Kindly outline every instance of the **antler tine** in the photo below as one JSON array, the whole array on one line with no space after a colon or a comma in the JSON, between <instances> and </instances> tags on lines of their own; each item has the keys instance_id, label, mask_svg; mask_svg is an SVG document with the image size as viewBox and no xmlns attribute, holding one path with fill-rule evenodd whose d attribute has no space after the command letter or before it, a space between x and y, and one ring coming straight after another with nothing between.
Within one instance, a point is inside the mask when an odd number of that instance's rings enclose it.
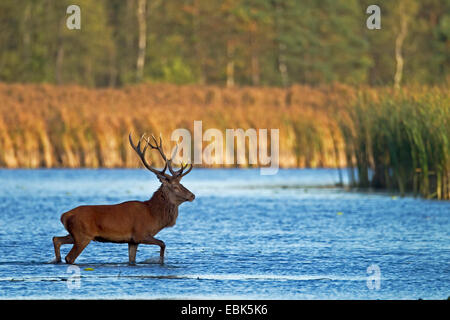
<instances>
[{"instance_id":1,"label":"antler tine","mask_svg":"<svg viewBox=\"0 0 450 320\"><path fill-rule=\"evenodd\" d=\"M172 161L176 154L178 150L178 142L173 152L169 161L168 159L168 166L169 170L174 177L178 176L180 170L178 171L173 170L172 165Z\"/></svg>"},{"instance_id":2,"label":"antler tine","mask_svg":"<svg viewBox=\"0 0 450 320\"><path fill-rule=\"evenodd\" d=\"M166 162L165 168L161 171L155 169L150 166L147 162L145 158L145 153L149 145L149 143L148 139L144 139L145 135L145 134L142 135L137 144L135 146L132 140L131 133L130 131L129 137L129 141L131 146L138 155L140 158L142 162L147 169L152 172L158 176L162 176L166 178L170 178L171 177L164 173L167 167L167 163ZM147 142L144 148L141 151L141 143L143 139Z\"/></svg>"},{"instance_id":3,"label":"antler tine","mask_svg":"<svg viewBox=\"0 0 450 320\"><path fill-rule=\"evenodd\" d=\"M145 132L140 138L138 141L136 148L140 150L141 141L144 139L145 135ZM130 142L131 143L132 143L131 138L131 132L129 136ZM134 144L133 147L134 149Z\"/></svg>"},{"instance_id":4,"label":"antler tine","mask_svg":"<svg viewBox=\"0 0 450 320\"><path fill-rule=\"evenodd\" d=\"M147 141L151 148L156 149L159 151L162 157L165 161L165 164L164 171L168 168L173 177L177 177L181 175L181 174L185 168L182 167L180 170L176 171L173 169L172 164L172 160L175 156L177 153L179 144L176 145L174 150L170 159L168 161L162 149L162 138L160 133L159 141L159 145L157 141L157 140L153 134L152 133L152 138L155 144L156 145L152 145L149 140L148 138Z\"/></svg>"},{"instance_id":5,"label":"antler tine","mask_svg":"<svg viewBox=\"0 0 450 320\"><path fill-rule=\"evenodd\" d=\"M177 171L173 172L173 176L179 178L181 178L186 175L192 170L193 166L192 164L185 164L187 165L183 165L180 167L182 168ZM183 172L189 165L189 169L185 172L183 174Z\"/></svg>"},{"instance_id":6,"label":"antler tine","mask_svg":"<svg viewBox=\"0 0 450 320\"><path fill-rule=\"evenodd\" d=\"M150 146L151 148L156 149L158 150L161 156L166 163L167 161L167 159L162 148L162 139L160 135L160 141L159 145L156 139L152 133L152 136L151 136L155 144L156 145L151 144L151 143L148 137L147 140L147 142Z\"/></svg>"},{"instance_id":7,"label":"antler tine","mask_svg":"<svg viewBox=\"0 0 450 320\"><path fill-rule=\"evenodd\" d=\"M178 178L178 177L180 178L186 175L192 170L193 166L192 164L186 164L184 166L182 162L181 167L178 171L173 170L172 165L171 167L172 161L172 160L175 156L178 150L178 144L177 144L172 155L171 159L168 161L169 165L169 169L173 176ZM189 170L183 173L183 171L189 166Z\"/></svg>"},{"instance_id":8,"label":"antler tine","mask_svg":"<svg viewBox=\"0 0 450 320\"><path fill-rule=\"evenodd\" d=\"M179 145L178 142L175 147L170 159L167 159L162 148L162 139L161 134L159 138L159 142L152 133L151 139L144 134L141 137L135 146L132 140L131 134L130 132L129 137L130 144L136 153L137 153L145 167L149 170L154 173L158 176L162 176L168 179L180 178L186 175L192 170L193 166L192 164L181 164L181 168L178 170L174 170L172 166L172 161L175 157L177 153ZM158 150L165 163L163 170L160 171L153 168L148 164L145 158L145 153L150 145L150 148ZM167 167L172 175L172 176L165 173ZM146 142L144 147L141 149L141 144L143 140ZM189 169L185 173L184 170L190 165Z\"/></svg>"},{"instance_id":9,"label":"antler tine","mask_svg":"<svg viewBox=\"0 0 450 320\"><path fill-rule=\"evenodd\" d=\"M192 170L193 166L192 164L187 164L186 165L183 169L184 171L185 167L186 169L188 165L190 165L190 168L185 172L181 174L180 173L180 178L186 175Z\"/></svg>"},{"instance_id":10,"label":"antler tine","mask_svg":"<svg viewBox=\"0 0 450 320\"><path fill-rule=\"evenodd\" d=\"M168 168L172 175L172 177L176 177L181 173L178 171L173 170L172 165L172 160L176 154L178 147L178 143L172 155L171 159L168 160L162 148L162 137L160 133L159 141L159 145L157 140L153 134L152 133L151 138L152 139L154 144L151 143L150 138L146 137L147 145L148 145L153 149L154 149L158 150L161 156L165 162L165 166L163 170L164 173L167 168Z\"/></svg>"}]
</instances>

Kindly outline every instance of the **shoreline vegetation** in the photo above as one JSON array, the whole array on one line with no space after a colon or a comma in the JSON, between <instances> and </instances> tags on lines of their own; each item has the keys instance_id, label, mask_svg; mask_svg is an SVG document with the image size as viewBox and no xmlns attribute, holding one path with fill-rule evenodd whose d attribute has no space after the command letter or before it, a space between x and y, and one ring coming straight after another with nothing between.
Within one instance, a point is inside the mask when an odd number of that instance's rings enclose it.
<instances>
[{"instance_id":1,"label":"shoreline vegetation","mask_svg":"<svg viewBox=\"0 0 450 320\"><path fill-rule=\"evenodd\" d=\"M450 99L447 87L406 87L396 91L390 87L354 87L338 84L317 87L294 85L286 88L268 87L243 87L225 88L217 86L158 84L143 84L117 88L92 89L75 85L25 84L12 84L0 83L0 168L134 168L140 165L128 143L128 133L161 133L167 149L172 130L183 128L193 131L194 120L202 120L204 130L216 128L224 132L226 128L259 129L279 128L279 162L281 168L329 167L334 168L348 168L351 186L362 188L376 188L415 194L427 198L450 199ZM160 159L152 152L148 158L157 166L161 165ZM203 149L211 142L203 141Z\"/></svg>"}]
</instances>

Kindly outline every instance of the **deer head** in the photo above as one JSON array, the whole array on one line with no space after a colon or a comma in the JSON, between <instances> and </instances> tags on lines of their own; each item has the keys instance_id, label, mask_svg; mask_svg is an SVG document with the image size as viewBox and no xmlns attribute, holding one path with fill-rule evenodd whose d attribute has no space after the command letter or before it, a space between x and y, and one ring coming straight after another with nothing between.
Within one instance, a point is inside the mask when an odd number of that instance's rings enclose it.
<instances>
[{"instance_id":1,"label":"deer head","mask_svg":"<svg viewBox=\"0 0 450 320\"><path fill-rule=\"evenodd\" d=\"M156 138L152 134L153 145L149 138L144 135L143 134L136 145L134 145L130 132L129 137L130 145L139 156L144 166L150 171L155 174L162 184L162 190L172 204L178 205L186 201L192 201L195 199L195 195L186 188L180 183L182 177L188 174L193 168L192 164L181 165L180 170L174 170L172 166L172 160L176 153L179 145L177 145L172 155L171 159L167 159L162 147L162 137L159 138L159 144ZM150 166L145 159L145 153L148 147L158 150L164 162L164 167L162 170L158 170ZM141 150L141 142L145 141L145 146ZM171 175L165 172L168 168ZM188 171L184 170L188 168Z\"/></svg>"}]
</instances>

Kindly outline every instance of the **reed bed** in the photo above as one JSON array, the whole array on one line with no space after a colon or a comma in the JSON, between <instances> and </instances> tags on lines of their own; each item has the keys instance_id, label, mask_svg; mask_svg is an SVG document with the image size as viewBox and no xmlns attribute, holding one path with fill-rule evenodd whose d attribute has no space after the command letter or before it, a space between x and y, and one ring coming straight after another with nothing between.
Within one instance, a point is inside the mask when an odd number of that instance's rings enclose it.
<instances>
[{"instance_id":1,"label":"reed bed","mask_svg":"<svg viewBox=\"0 0 450 320\"><path fill-rule=\"evenodd\" d=\"M355 104L349 107L344 116L339 117L339 123L346 145L345 151L351 171L355 170L358 174L353 177L353 185L360 187L371 187L398 191L403 195L409 192L427 198L450 199L450 97L446 88L411 88L407 90L396 91L389 89L359 91Z\"/></svg>"},{"instance_id":2,"label":"reed bed","mask_svg":"<svg viewBox=\"0 0 450 320\"><path fill-rule=\"evenodd\" d=\"M140 167L139 161L128 144L128 133L147 133L162 134L167 151L173 129L186 128L193 134L194 120L202 120L203 132L209 128L226 129L279 129L280 167L318 167L349 168L350 183L356 187L389 189L404 194L410 192L427 198L450 199L450 165L449 147L450 127L450 102L447 88L416 87L395 91L389 88L355 88L337 84L323 87L293 86L286 88L255 87L223 88L215 86L180 86L165 84L139 85L115 89L90 89L78 86L58 86L43 84L0 84L0 167L19 168L87 167L91 168ZM157 166L163 164L154 152L148 158ZM204 149L210 142L203 142Z\"/></svg>"},{"instance_id":3,"label":"reed bed","mask_svg":"<svg viewBox=\"0 0 450 320\"><path fill-rule=\"evenodd\" d=\"M287 89L242 87L230 89L212 86L178 86L166 84L139 85L115 89L92 89L76 86L5 84L0 83L0 166L9 168L98 167L140 167L138 159L128 144L128 132L134 133L136 139L139 133L162 134L167 151L172 131L177 128L187 128L193 136L193 120L202 120L203 132L209 128L216 128L220 130L242 128L267 129L278 128L280 132L280 167L332 167L345 165L336 150L337 145L342 145L337 125L330 115L332 108L327 106L326 102L330 92L337 94L342 90L340 86L316 89L305 86L294 86ZM155 153L150 153L150 159L157 166L162 164ZM209 143L203 142L203 148Z\"/></svg>"}]
</instances>

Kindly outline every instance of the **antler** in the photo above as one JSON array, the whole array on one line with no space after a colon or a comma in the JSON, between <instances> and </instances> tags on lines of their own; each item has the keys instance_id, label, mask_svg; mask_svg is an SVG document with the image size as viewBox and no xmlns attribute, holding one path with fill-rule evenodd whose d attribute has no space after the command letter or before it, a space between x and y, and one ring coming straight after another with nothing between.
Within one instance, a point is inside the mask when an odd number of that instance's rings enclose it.
<instances>
[{"instance_id":1,"label":"antler","mask_svg":"<svg viewBox=\"0 0 450 320\"><path fill-rule=\"evenodd\" d=\"M193 166L192 164L187 164L184 166L182 165L181 169L179 171L179 177L180 179L184 176L186 175L192 170ZM190 166L188 170L187 171L183 173L183 170L187 168L189 166Z\"/></svg>"},{"instance_id":2,"label":"antler","mask_svg":"<svg viewBox=\"0 0 450 320\"><path fill-rule=\"evenodd\" d=\"M159 152L164 161L167 162L167 159L163 151L162 146L162 140L161 135L159 139L160 141L159 146L156 139L152 133L152 136L151 136L155 144L156 145L152 145L148 138L146 138L147 144L153 149L157 149Z\"/></svg>"},{"instance_id":3,"label":"antler","mask_svg":"<svg viewBox=\"0 0 450 320\"><path fill-rule=\"evenodd\" d=\"M178 171L173 170L172 165L172 160L175 156L177 152L178 148L178 144L177 144L170 160L168 160L168 167L171 173L174 178L181 178L189 173L192 169L192 164L188 164L185 165L181 164L181 169L177 170ZM190 165L190 168L184 174L183 171Z\"/></svg>"},{"instance_id":4,"label":"antler","mask_svg":"<svg viewBox=\"0 0 450 320\"><path fill-rule=\"evenodd\" d=\"M178 178L182 179L181 178L189 173L193 168L192 164L181 165L181 169L175 171L172 167L172 160L175 156L177 152L178 148L178 143L170 159L168 160L163 150L162 145L162 139L160 135L159 140L159 145L157 140L152 133L151 137L154 143L153 145L149 138L142 135L136 147L132 142L131 133L129 135L129 140L132 147L136 152L139 156L145 167L149 170L154 173L158 176L162 176L169 180ZM160 154L165 163L164 169L161 172L153 168L146 162L145 157L145 153L148 147L148 146L159 151ZM140 145L143 139L146 141L146 144L142 151ZM172 176L165 173L165 171L168 167ZM188 170L183 173L183 171L189 166L190 166Z\"/></svg>"},{"instance_id":5,"label":"antler","mask_svg":"<svg viewBox=\"0 0 450 320\"><path fill-rule=\"evenodd\" d=\"M129 141L132 148L133 148L140 158L145 167L159 177L163 177L167 179L168 179L172 178L164 172L167 168L167 162L163 153L161 149L160 152L162 156L165 161L165 165L164 169L160 171L153 168L148 164L145 158L145 153L149 145L153 148L153 146L149 143L148 139L144 139L145 135L144 133L139 140L138 144L135 146L132 140L131 133L129 135ZM141 143L143 139L147 142L144 148L141 151Z\"/></svg>"},{"instance_id":6,"label":"antler","mask_svg":"<svg viewBox=\"0 0 450 320\"><path fill-rule=\"evenodd\" d=\"M147 139L146 139L151 148L156 149L158 150L161 156L164 160L166 163L166 165L171 173L173 178L175 178L182 177L188 173L192 170L192 164L190 167L188 171L183 174L183 170L187 168L188 165L181 166L181 169L175 171L172 166L172 161L177 153L178 147L178 143L176 146L172 154L171 159L167 160L167 157L166 157L162 148L162 138L160 134L159 141L159 145L153 133L151 137L155 145L152 145L148 137Z\"/></svg>"}]
</instances>

